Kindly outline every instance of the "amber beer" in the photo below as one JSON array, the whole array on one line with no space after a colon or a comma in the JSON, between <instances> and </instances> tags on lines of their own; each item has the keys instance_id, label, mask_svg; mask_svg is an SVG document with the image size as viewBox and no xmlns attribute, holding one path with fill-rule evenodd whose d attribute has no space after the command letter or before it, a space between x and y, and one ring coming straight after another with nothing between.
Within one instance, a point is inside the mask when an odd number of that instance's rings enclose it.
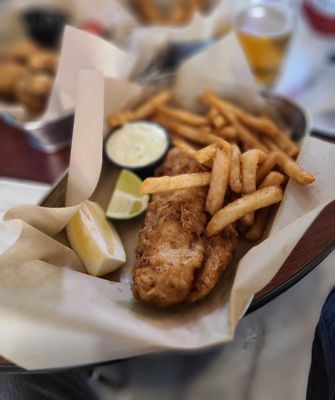
<instances>
[{"instance_id":1,"label":"amber beer","mask_svg":"<svg viewBox=\"0 0 335 400\"><path fill-rule=\"evenodd\" d=\"M264 86L272 86L277 80L282 64L291 35L292 27L292 18L291 11L286 5L265 4L252 5L238 13L235 19L235 25L238 37L248 59L256 79L258 83Z\"/></svg>"}]
</instances>

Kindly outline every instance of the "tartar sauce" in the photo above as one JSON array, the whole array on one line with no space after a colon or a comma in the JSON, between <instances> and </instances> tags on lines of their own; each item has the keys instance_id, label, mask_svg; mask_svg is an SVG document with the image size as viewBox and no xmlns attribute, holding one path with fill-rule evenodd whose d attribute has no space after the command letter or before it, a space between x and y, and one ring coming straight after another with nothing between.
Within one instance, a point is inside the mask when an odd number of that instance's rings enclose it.
<instances>
[{"instance_id":1,"label":"tartar sauce","mask_svg":"<svg viewBox=\"0 0 335 400\"><path fill-rule=\"evenodd\" d=\"M164 129L157 124L146 122L134 122L126 124L119 129L113 132L108 139L105 145L105 149L108 157L113 161L121 166L128 167L142 167L151 164L160 158L165 152L168 146L168 138Z\"/></svg>"}]
</instances>

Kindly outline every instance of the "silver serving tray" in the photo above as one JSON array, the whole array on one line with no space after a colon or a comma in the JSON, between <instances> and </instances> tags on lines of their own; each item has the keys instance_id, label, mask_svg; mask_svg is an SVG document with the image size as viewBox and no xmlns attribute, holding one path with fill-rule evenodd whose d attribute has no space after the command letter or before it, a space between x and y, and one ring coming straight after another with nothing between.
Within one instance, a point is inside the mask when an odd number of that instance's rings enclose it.
<instances>
[{"instance_id":1,"label":"silver serving tray","mask_svg":"<svg viewBox=\"0 0 335 400\"><path fill-rule=\"evenodd\" d=\"M30 145L39 150L46 153L54 153L63 148L67 147L71 144L72 132L73 128L74 114L72 113L59 117L47 122L41 121L21 122L16 119L9 113L2 110L0 113L0 118L8 125L20 130L25 134Z\"/></svg>"}]
</instances>

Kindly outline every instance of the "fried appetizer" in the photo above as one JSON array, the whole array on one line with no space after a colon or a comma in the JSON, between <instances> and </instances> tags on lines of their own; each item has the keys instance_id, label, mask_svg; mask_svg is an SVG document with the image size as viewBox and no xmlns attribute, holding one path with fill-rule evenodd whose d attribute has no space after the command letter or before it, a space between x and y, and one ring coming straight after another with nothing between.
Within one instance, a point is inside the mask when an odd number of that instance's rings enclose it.
<instances>
[{"instance_id":1,"label":"fried appetizer","mask_svg":"<svg viewBox=\"0 0 335 400\"><path fill-rule=\"evenodd\" d=\"M23 64L27 64L32 56L37 52L40 50L38 48L33 42L29 41L23 41L15 44L8 50L7 54L7 58L12 61L16 63Z\"/></svg>"},{"instance_id":2,"label":"fried appetizer","mask_svg":"<svg viewBox=\"0 0 335 400\"><path fill-rule=\"evenodd\" d=\"M25 73L25 68L21 65L11 62L5 62L0 65L0 96L5 98L11 100L15 97L15 87L17 83L22 77Z\"/></svg>"},{"instance_id":3,"label":"fried appetizer","mask_svg":"<svg viewBox=\"0 0 335 400\"><path fill-rule=\"evenodd\" d=\"M28 68L33 72L44 72L53 75L56 73L58 60L58 55L54 52L52 51L42 50L33 54L30 58L28 64Z\"/></svg>"},{"instance_id":4,"label":"fried appetizer","mask_svg":"<svg viewBox=\"0 0 335 400\"><path fill-rule=\"evenodd\" d=\"M26 74L23 78L19 80L15 88L16 96L17 100L27 108L30 112L34 113L38 113L42 111L45 107L48 98L52 88L53 83L53 79L46 73L41 72L33 74L30 73Z\"/></svg>"},{"instance_id":5,"label":"fried appetizer","mask_svg":"<svg viewBox=\"0 0 335 400\"><path fill-rule=\"evenodd\" d=\"M137 250L137 263L133 270L133 294L138 299L159 307L166 307L186 301L192 302L204 298L217 283L223 271L229 263L236 244L236 232L223 232L212 238L206 238L204 233L208 218L205 209L205 205L208 187L197 187L195 188L183 189L154 195L148 209L144 224L141 230ZM181 150L174 148L170 153L158 173L170 176L185 173L196 173L206 170L195 161L186 157Z\"/></svg>"}]
</instances>

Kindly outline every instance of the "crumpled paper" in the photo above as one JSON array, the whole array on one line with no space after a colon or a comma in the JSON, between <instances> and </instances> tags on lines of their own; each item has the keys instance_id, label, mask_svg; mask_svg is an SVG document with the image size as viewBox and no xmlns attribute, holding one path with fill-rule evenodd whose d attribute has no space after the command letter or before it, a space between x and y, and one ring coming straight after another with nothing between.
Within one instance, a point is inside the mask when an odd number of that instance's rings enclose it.
<instances>
[{"instance_id":1,"label":"crumpled paper","mask_svg":"<svg viewBox=\"0 0 335 400\"><path fill-rule=\"evenodd\" d=\"M73 252L55 239L82 202L89 197L106 207L118 173L117 169L106 163L100 172L101 162L104 112L116 111L134 102L142 94L139 86L122 80L104 79L97 62L95 70L81 72L77 90L76 118L67 192L68 207L46 208L35 206L18 206L8 211L6 224L21 222L33 234L23 237L18 227L4 245L0 261L0 354L27 369L63 367L114 360L146 353L171 349L196 349L226 342L233 339L236 326L255 294L271 280L309 226L329 201L335 198L334 178L333 164L335 149L334 145L306 136L298 162L315 175L317 183L306 188L290 181L273 228L268 238L247 252L239 261L235 260L216 289L205 301L195 305L185 305L173 310L155 310L140 304L132 299L130 287L130 269L134 262L134 251L142 218L115 223L126 248L127 262L121 270L120 281L114 281L93 277L80 272L80 266ZM195 86L205 87L209 81L220 95L225 96L225 86L231 93L231 81L240 82L248 93L249 106L256 104L260 97L254 91L250 73L245 73L243 68L223 68L224 59L235 50L242 58L236 62L246 65L234 36L230 34L213 48L209 48L185 63L178 72L175 80L174 91L179 102L195 100L182 94L192 93L196 96ZM21 250L27 239L35 252L26 258ZM44 238L44 244L42 249L34 234ZM123 105L118 104L120 92Z\"/></svg>"}]
</instances>

